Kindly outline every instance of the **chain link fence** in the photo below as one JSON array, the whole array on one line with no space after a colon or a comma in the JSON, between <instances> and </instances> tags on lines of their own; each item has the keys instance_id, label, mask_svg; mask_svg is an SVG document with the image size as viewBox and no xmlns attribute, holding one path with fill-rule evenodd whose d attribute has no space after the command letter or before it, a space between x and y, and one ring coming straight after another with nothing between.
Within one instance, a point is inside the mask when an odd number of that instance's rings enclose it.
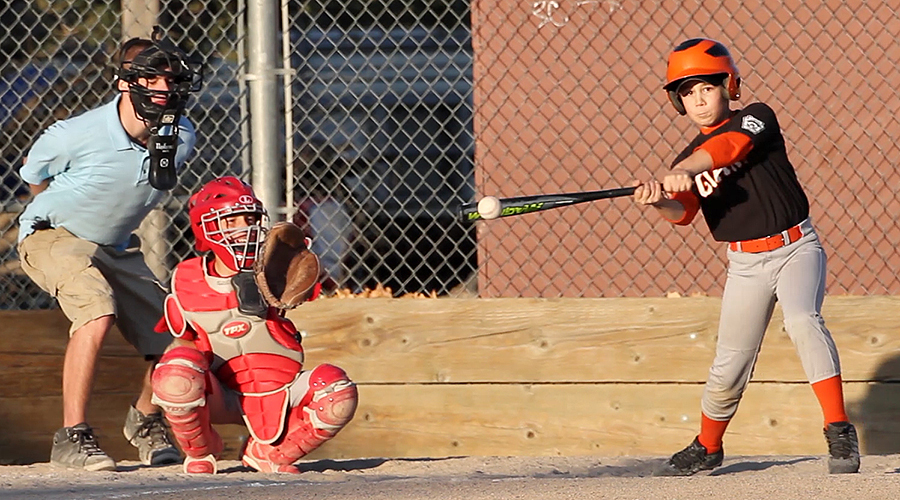
<instances>
[{"instance_id":1,"label":"chain link fence","mask_svg":"<svg viewBox=\"0 0 900 500\"><path fill-rule=\"evenodd\" d=\"M455 220L455 206L474 197L474 157L471 38L468 2L451 0L443 2L366 2L361 8L295 8L288 13L290 63L294 74L291 87L293 116L288 126L287 150L295 155L288 159L289 207L296 206L294 221L311 228L314 250L319 254L328 273L326 283L356 289L382 283L399 293L435 291L443 295L461 287L476 272L475 227Z\"/></svg>"},{"instance_id":2,"label":"chain link fence","mask_svg":"<svg viewBox=\"0 0 900 500\"><path fill-rule=\"evenodd\" d=\"M16 218L30 199L28 188L18 176L18 171L29 149L40 133L52 123L80 113L109 101L115 94L116 52L122 40L131 36L149 37L150 25L136 34L124 35L122 29L122 8L130 3L117 0L51 2L38 0L5 2L0 8L0 19L5 29L0 37L0 125L2 129L0 175L0 309L54 308L55 302L29 280L20 269L15 246L18 230ZM246 120L242 114L241 61L236 27L239 13L234 4L211 0L201 5L197 2L164 2L155 22L163 26L172 40L192 56L206 61L206 75L203 91L192 96L187 115L200 131L195 153L178 186L155 212L150 215L139 231L147 259L155 273L165 279L175 263L192 254L192 239L184 208L187 197L199 185L224 173L246 177L247 166L242 159L246 144L241 129ZM148 2L129 2L143 9Z\"/></svg>"},{"instance_id":3,"label":"chain link fence","mask_svg":"<svg viewBox=\"0 0 900 500\"><path fill-rule=\"evenodd\" d=\"M724 279L724 247L712 242L702 220L690 228L674 228L626 200L612 200L509 219L471 224L455 220L456 205L489 194L507 196L610 188L660 173L693 132L686 119L678 119L660 88L668 52L680 40L697 36L715 37L731 47L744 77L742 105L761 99L776 108L792 160L812 202L812 213L829 255L828 291L840 294L894 294L900 292L895 273L900 232L893 217L900 205L896 196L900 98L897 94L900 17L888 2L675 2L614 0L499 1L427 0L342 2L280 2L282 29L263 28L282 48L284 93L277 130L284 130L281 164L252 166L276 170L283 180L283 203L269 211L306 227L325 265L327 287L357 290L383 283L398 294L433 290L444 295L476 290L483 296L657 296L667 292L720 294ZM114 94L113 54L123 36L123 6L144 4L117 0L13 1L0 4L0 126L2 130L0 173L0 308L53 308L53 301L21 273L15 248L18 215L30 197L16 173L32 143L47 125L108 101ZM161 1L155 18L176 44L208 64L204 88L189 102L188 115L198 128L198 146L179 185L140 230L150 262L163 278L176 262L194 254L183 202L200 184L225 173L251 180L244 0Z\"/></svg>"},{"instance_id":4,"label":"chain link fence","mask_svg":"<svg viewBox=\"0 0 900 500\"><path fill-rule=\"evenodd\" d=\"M474 227L460 224L453 217L454 206L473 197L472 60L468 2L444 0L433 2L281 2L283 31L264 26L258 32L283 39L286 90L281 124L284 164L253 166L286 173L282 205L268 207L275 220L289 218L307 228L326 267L326 286L357 291L382 283L398 294L433 290L444 295L458 289L476 272ZM189 56L207 62L203 90L191 98L187 113L198 129L198 146L176 189L144 223L139 232L150 267L164 280L175 263L194 254L184 205L189 194L210 179L227 173L251 180L246 50L248 28L245 1L39 1L11 1L0 6L0 17L7 30L0 34L0 97L2 104L2 152L0 195L0 309L54 307L54 302L21 272L16 251L17 217L31 197L17 173L32 143L47 125L107 102L114 96L114 55L123 37L123 20L152 16L138 35L148 37L152 23L158 23Z\"/></svg>"},{"instance_id":5,"label":"chain link fence","mask_svg":"<svg viewBox=\"0 0 900 500\"><path fill-rule=\"evenodd\" d=\"M479 195L511 196L620 187L651 176L659 178L697 131L690 121L677 115L662 91L667 55L678 42L705 36L722 41L731 49L743 77L741 106L759 100L774 107L788 145L788 154L811 201L811 214L829 257L827 291L833 294L897 294L900 229L896 223L900 124L897 119L900 15L891 1L830 1L690 2L586 0L529 1L499 0L473 3L473 33L475 60L476 185ZM713 241L701 216L689 228L673 227L651 210L639 210L632 201L619 199L478 224L479 290L482 296L659 296L667 293L720 295L725 281L725 245Z\"/></svg>"}]
</instances>

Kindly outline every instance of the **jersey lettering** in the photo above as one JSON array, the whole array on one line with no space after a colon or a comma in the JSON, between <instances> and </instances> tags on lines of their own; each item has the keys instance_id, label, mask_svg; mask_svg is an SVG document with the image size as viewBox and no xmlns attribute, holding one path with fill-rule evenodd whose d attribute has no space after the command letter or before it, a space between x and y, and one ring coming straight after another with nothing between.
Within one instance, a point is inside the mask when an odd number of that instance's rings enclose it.
<instances>
[{"instance_id":1,"label":"jersey lettering","mask_svg":"<svg viewBox=\"0 0 900 500\"><path fill-rule=\"evenodd\" d=\"M720 184L723 178L729 176L745 165L742 160L728 166L722 167L712 170L708 170L696 175L695 180L700 196L705 198L712 194Z\"/></svg>"},{"instance_id":2,"label":"jersey lettering","mask_svg":"<svg viewBox=\"0 0 900 500\"><path fill-rule=\"evenodd\" d=\"M808 201L788 158L784 139L774 112L764 103L754 103L738 111L727 121L708 133L700 132L676 157L670 166L674 166L692 154L707 141L721 134L736 133L750 139L753 145L751 150L741 162L721 161L708 171L693 176L692 191L700 203L704 219L716 241L743 241L778 233L808 217L809 209Z\"/></svg>"}]
</instances>

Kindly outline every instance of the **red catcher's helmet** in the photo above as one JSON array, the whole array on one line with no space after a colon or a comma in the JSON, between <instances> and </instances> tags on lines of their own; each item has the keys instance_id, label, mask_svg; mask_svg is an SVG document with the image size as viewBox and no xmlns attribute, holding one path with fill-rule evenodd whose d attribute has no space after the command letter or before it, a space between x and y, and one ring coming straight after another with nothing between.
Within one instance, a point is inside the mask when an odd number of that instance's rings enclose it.
<instances>
[{"instance_id":1,"label":"red catcher's helmet","mask_svg":"<svg viewBox=\"0 0 900 500\"><path fill-rule=\"evenodd\" d=\"M703 38L694 38L683 42L676 47L668 58L665 89L672 104L681 115L686 114L683 104L677 93L677 89L684 80L693 77L707 77L720 75L724 77L722 84L731 100L737 100L740 96L740 74L728 49L722 44L714 40Z\"/></svg>"},{"instance_id":2,"label":"red catcher's helmet","mask_svg":"<svg viewBox=\"0 0 900 500\"><path fill-rule=\"evenodd\" d=\"M260 245L265 236L267 217L263 204L255 195L250 185L233 176L227 176L213 180L206 184L190 198L188 205L191 227L196 239L195 246L199 252L212 251L230 269L237 271L251 269L257 257ZM221 226L221 219L238 214L256 214L258 220L257 224L229 229Z\"/></svg>"}]
</instances>

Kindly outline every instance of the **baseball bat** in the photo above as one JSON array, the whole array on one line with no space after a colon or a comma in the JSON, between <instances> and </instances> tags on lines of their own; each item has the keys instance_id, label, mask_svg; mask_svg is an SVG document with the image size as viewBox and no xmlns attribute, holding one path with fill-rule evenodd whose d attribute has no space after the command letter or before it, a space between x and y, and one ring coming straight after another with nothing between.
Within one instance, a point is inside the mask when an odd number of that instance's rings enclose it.
<instances>
[{"instance_id":1,"label":"baseball bat","mask_svg":"<svg viewBox=\"0 0 900 500\"><path fill-rule=\"evenodd\" d=\"M501 209L500 217L507 217L548 210L571 205L603 199L630 196L634 194L636 187L625 187L596 191L554 194L548 194L503 198L499 198ZM473 221L481 219L481 215L477 212L477 202L462 203L459 208L459 218L463 221Z\"/></svg>"}]
</instances>

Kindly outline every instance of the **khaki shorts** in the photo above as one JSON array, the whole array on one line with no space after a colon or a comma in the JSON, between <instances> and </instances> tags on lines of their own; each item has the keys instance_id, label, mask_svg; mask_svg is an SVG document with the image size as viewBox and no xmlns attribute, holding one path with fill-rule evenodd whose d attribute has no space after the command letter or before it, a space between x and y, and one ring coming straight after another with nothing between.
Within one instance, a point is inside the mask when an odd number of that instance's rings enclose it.
<instances>
[{"instance_id":1,"label":"khaki shorts","mask_svg":"<svg viewBox=\"0 0 900 500\"><path fill-rule=\"evenodd\" d=\"M78 238L62 227L37 231L27 236L18 246L22 269L37 285L57 299L63 312L72 322L69 335L90 321L108 315L115 315L117 325L126 340L145 356L157 356L162 354L173 338L167 333L157 333L152 330L162 316L162 306L166 294L146 264L137 240L128 250L121 251Z\"/></svg>"}]
</instances>

